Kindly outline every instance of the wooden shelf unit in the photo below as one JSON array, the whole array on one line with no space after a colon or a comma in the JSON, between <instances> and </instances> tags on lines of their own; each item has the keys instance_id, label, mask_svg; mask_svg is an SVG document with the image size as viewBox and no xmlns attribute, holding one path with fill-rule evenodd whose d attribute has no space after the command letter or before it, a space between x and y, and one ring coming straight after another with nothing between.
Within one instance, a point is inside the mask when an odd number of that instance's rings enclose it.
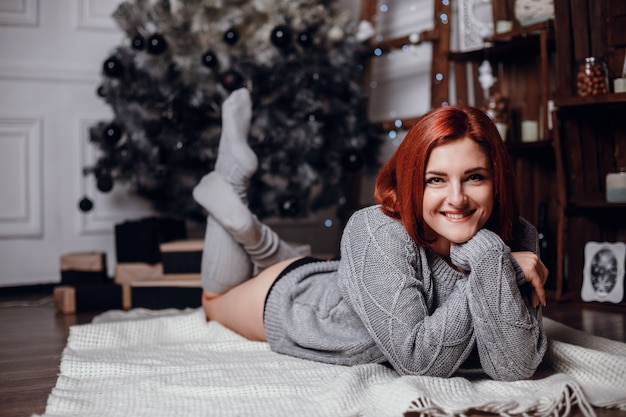
<instances>
[{"instance_id":1,"label":"wooden shelf unit","mask_svg":"<svg viewBox=\"0 0 626 417\"><path fill-rule=\"evenodd\" d=\"M626 165L626 93L612 93L582 97L576 95L577 64L587 57L601 57L607 62L610 89L613 78L620 77L626 51L626 4L621 0L608 0L600 2L592 0L555 0L555 36L557 56L557 94L554 99L556 105L554 139L557 173L558 204L557 237L557 275L558 285L555 296L558 300L582 301L580 294L583 280L584 248L587 242L626 242L626 203L610 203L606 201L606 175ZM619 303L591 303L603 308L626 308L626 299Z\"/></svg>"},{"instance_id":2,"label":"wooden shelf unit","mask_svg":"<svg viewBox=\"0 0 626 417\"><path fill-rule=\"evenodd\" d=\"M538 225L539 205L546 204L546 216L547 233L553 240L557 235L557 200L553 197L557 194L556 183L555 151L552 131L548 122L550 103L555 94L555 56L554 21L549 20L524 27L515 24L513 30L486 38L484 48L465 52L450 52L449 57L454 69L457 104L482 107L486 99L478 82L479 66L487 59L497 80L490 93L498 92L508 99L510 115L506 145L515 169L520 195L520 214L534 225ZM520 125L523 119L538 120L540 127L540 140L533 142L522 142ZM556 298L557 287L556 274L551 274L548 286L550 298ZM555 255L542 254L542 258L552 272L555 268Z\"/></svg>"},{"instance_id":3,"label":"wooden shelf unit","mask_svg":"<svg viewBox=\"0 0 626 417\"><path fill-rule=\"evenodd\" d=\"M549 297L556 300L582 302L580 293L583 281L584 247L588 241L626 242L626 203L610 203L606 201L605 175L626 165L626 93L613 93L578 98L576 90L576 77L579 63L586 57L601 57L606 61L610 80L621 75L626 49L626 3L621 0L555 0L555 19L524 27L515 22L512 31L485 38L485 47L475 51L450 53L449 57L454 66L457 100L460 104L482 105L481 88L478 82L478 68L483 59L490 62L498 81L493 89L508 98L512 114L506 146L513 161L520 189L522 215L537 226L538 204L547 203L548 232L556 246L555 255L544 259L551 271L548 286ZM540 119L540 141L526 144L520 140L519 123L524 118ZM512 20L512 1L494 3L494 19ZM626 308L626 301L617 304L593 302L601 308Z\"/></svg>"}]
</instances>

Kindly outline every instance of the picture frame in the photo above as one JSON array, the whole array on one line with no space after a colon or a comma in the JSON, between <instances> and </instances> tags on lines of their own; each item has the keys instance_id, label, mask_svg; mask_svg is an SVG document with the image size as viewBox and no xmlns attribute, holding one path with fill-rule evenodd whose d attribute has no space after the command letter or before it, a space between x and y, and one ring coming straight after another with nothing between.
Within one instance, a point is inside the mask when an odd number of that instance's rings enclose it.
<instances>
[{"instance_id":1,"label":"picture frame","mask_svg":"<svg viewBox=\"0 0 626 417\"><path fill-rule=\"evenodd\" d=\"M458 41L459 52L465 52L479 49L484 46L484 38L493 35L494 30L494 26L492 8L492 0L460 0L458 6Z\"/></svg>"},{"instance_id":2,"label":"picture frame","mask_svg":"<svg viewBox=\"0 0 626 417\"><path fill-rule=\"evenodd\" d=\"M624 282L626 251L626 244L623 242L597 242L591 241L586 243L584 253L583 284L581 290L581 297L583 301L588 302L592 301L618 303L622 301L624 293Z\"/></svg>"}]
</instances>

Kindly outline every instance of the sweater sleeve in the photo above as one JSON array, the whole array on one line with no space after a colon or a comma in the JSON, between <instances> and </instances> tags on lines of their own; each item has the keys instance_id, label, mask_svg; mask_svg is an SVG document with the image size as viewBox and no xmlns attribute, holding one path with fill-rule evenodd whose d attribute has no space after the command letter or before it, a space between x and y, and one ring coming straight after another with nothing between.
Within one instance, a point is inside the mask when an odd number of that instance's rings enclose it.
<instances>
[{"instance_id":1,"label":"sweater sleeve","mask_svg":"<svg viewBox=\"0 0 626 417\"><path fill-rule=\"evenodd\" d=\"M521 294L518 286L518 282L524 282L523 274L511 254L510 250L495 233L483 228L469 242L451 247L451 258L453 263L469 272L468 302L473 320L477 346L482 367L485 372L493 378L499 380L515 380L531 378L540 363L547 348L547 341L541 325L540 308L533 309Z\"/></svg>"},{"instance_id":2,"label":"sweater sleeve","mask_svg":"<svg viewBox=\"0 0 626 417\"><path fill-rule=\"evenodd\" d=\"M428 306L436 304L431 275L438 273L430 269L426 256L416 256L416 247L399 222L389 219L379 222L367 218L378 218L377 214L371 211L354 215L346 227L342 240L342 261L339 268L339 283L343 296L357 313L369 333L394 369L401 374L447 377L454 373L469 355L474 345L472 322L467 299L468 283L461 275L451 273L448 281L449 297L437 308L430 312Z\"/></svg>"}]
</instances>

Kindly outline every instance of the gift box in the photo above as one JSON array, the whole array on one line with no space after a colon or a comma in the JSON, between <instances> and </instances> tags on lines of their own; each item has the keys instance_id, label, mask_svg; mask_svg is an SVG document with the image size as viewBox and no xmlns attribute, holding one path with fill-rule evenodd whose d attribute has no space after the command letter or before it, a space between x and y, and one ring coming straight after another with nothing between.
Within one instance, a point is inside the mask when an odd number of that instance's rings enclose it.
<instances>
[{"instance_id":1,"label":"gift box","mask_svg":"<svg viewBox=\"0 0 626 417\"><path fill-rule=\"evenodd\" d=\"M152 264L144 263L118 263L115 268L115 277L114 279L116 283L121 285L130 284L137 281L156 280L163 279L163 267L161 263Z\"/></svg>"},{"instance_id":2,"label":"gift box","mask_svg":"<svg viewBox=\"0 0 626 417\"><path fill-rule=\"evenodd\" d=\"M115 282L122 286L122 308L126 310L130 309L132 306L132 291L131 287L134 283L142 281L155 281L164 280L162 263L151 264L145 263L118 263L115 268Z\"/></svg>"},{"instance_id":3,"label":"gift box","mask_svg":"<svg viewBox=\"0 0 626 417\"><path fill-rule=\"evenodd\" d=\"M139 307L152 309L197 307L201 305L201 296L202 292L200 274L173 274L169 276L163 272L163 264L159 263L153 265L144 263L122 263L116 265L115 274L115 282L122 287L122 308L126 310Z\"/></svg>"},{"instance_id":4,"label":"gift box","mask_svg":"<svg viewBox=\"0 0 626 417\"><path fill-rule=\"evenodd\" d=\"M161 244L160 247L163 269L163 274L166 279L186 279L195 278L199 279L201 270L202 254L204 244L204 240L180 240Z\"/></svg>"},{"instance_id":5,"label":"gift box","mask_svg":"<svg viewBox=\"0 0 626 417\"><path fill-rule=\"evenodd\" d=\"M115 284L110 279L108 283L69 286L71 285L59 285L54 288L53 296L56 308L64 314L72 314L85 311L103 311L111 309L122 309L122 290L121 286Z\"/></svg>"},{"instance_id":6,"label":"gift box","mask_svg":"<svg viewBox=\"0 0 626 417\"><path fill-rule=\"evenodd\" d=\"M201 281L198 279L188 279L145 281L138 281L130 285L130 296L131 304L129 307L136 308L159 309L175 308L179 309L200 307L202 300L202 292Z\"/></svg>"},{"instance_id":7,"label":"gift box","mask_svg":"<svg viewBox=\"0 0 626 417\"><path fill-rule=\"evenodd\" d=\"M155 264L161 262L160 244L165 242L186 239L187 235L185 223L181 220L170 218L149 217L143 219L123 222L115 226L115 235L116 255L118 263L142 263Z\"/></svg>"},{"instance_id":8,"label":"gift box","mask_svg":"<svg viewBox=\"0 0 626 417\"><path fill-rule=\"evenodd\" d=\"M100 284L108 282L106 257L106 253L96 252L81 252L62 255L60 259L61 285L79 285Z\"/></svg>"}]
</instances>

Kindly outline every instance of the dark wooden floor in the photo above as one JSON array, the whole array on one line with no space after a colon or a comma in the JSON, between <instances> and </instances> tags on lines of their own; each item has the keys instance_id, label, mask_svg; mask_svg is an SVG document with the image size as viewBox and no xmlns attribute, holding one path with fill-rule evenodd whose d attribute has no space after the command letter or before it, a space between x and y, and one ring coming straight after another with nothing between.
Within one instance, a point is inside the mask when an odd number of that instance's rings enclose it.
<instances>
[{"instance_id":1,"label":"dark wooden floor","mask_svg":"<svg viewBox=\"0 0 626 417\"><path fill-rule=\"evenodd\" d=\"M47 398L56 382L62 351L65 346L70 326L90 322L96 312L73 315L62 315L56 312L52 303L37 305L49 293L5 294L0 290L0 417L29 417L33 414L40 414L44 412ZM615 340L626 341L626 311L610 311L578 305L553 303L545 311L544 315L578 329ZM597 410L600 417L626 417L626 413L615 410ZM17 305L30 302L29 306Z\"/></svg>"}]
</instances>

